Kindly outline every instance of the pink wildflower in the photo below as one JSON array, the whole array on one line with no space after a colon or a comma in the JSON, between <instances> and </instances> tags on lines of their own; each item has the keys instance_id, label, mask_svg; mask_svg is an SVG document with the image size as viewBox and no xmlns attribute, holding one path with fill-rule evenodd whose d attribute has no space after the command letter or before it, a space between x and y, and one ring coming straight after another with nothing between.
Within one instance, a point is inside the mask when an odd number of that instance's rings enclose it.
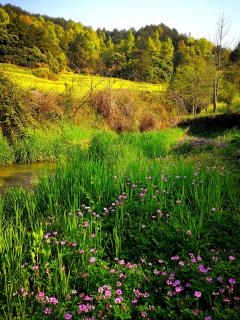
<instances>
[{"instance_id":1,"label":"pink wildflower","mask_svg":"<svg viewBox=\"0 0 240 320\"><path fill-rule=\"evenodd\" d=\"M115 299L115 303L117 304L121 304L123 302L123 298L120 296L116 298Z\"/></svg>"},{"instance_id":2,"label":"pink wildflower","mask_svg":"<svg viewBox=\"0 0 240 320\"><path fill-rule=\"evenodd\" d=\"M89 261L91 263L95 263L96 262L96 258L95 257L91 257Z\"/></svg>"},{"instance_id":3,"label":"pink wildflower","mask_svg":"<svg viewBox=\"0 0 240 320\"><path fill-rule=\"evenodd\" d=\"M117 289L116 292L117 295L122 295L123 293L124 292L120 289Z\"/></svg>"},{"instance_id":4,"label":"pink wildflower","mask_svg":"<svg viewBox=\"0 0 240 320\"><path fill-rule=\"evenodd\" d=\"M229 256L228 258L230 261L234 261L236 258L233 256Z\"/></svg>"},{"instance_id":5,"label":"pink wildflower","mask_svg":"<svg viewBox=\"0 0 240 320\"><path fill-rule=\"evenodd\" d=\"M46 307L44 311L44 314L48 316L49 315L51 315L51 308L50 307Z\"/></svg>"},{"instance_id":6,"label":"pink wildflower","mask_svg":"<svg viewBox=\"0 0 240 320\"><path fill-rule=\"evenodd\" d=\"M44 300L45 295L44 292L38 292L38 300L40 301Z\"/></svg>"},{"instance_id":7,"label":"pink wildflower","mask_svg":"<svg viewBox=\"0 0 240 320\"><path fill-rule=\"evenodd\" d=\"M71 313L66 313L64 317L65 319L66 320L71 320L72 318L72 317Z\"/></svg>"},{"instance_id":8,"label":"pink wildflower","mask_svg":"<svg viewBox=\"0 0 240 320\"><path fill-rule=\"evenodd\" d=\"M196 298L200 298L202 294L201 293L200 291L195 291L194 295Z\"/></svg>"},{"instance_id":9,"label":"pink wildflower","mask_svg":"<svg viewBox=\"0 0 240 320\"><path fill-rule=\"evenodd\" d=\"M57 298L53 296L49 298L51 299L49 300L50 304L56 305L58 302Z\"/></svg>"}]
</instances>

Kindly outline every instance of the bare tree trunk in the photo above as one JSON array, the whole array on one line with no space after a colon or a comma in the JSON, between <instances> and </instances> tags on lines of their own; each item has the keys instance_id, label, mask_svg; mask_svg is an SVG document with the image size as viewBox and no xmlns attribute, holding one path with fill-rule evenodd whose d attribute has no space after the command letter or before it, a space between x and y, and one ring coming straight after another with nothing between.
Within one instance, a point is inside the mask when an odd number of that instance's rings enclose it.
<instances>
[{"instance_id":1,"label":"bare tree trunk","mask_svg":"<svg viewBox=\"0 0 240 320\"><path fill-rule=\"evenodd\" d=\"M219 89L220 76L224 60L223 57L223 48L228 46L225 42L225 44L223 43L226 36L229 30L230 26L230 20L226 18L223 13L219 18L217 22L217 28L215 38L215 50L213 58L214 60L214 75L213 96L213 111L215 114L217 110L217 106Z\"/></svg>"},{"instance_id":2,"label":"bare tree trunk","mask_svg":"<svg viewBox=\"0 0 240 320\"><path fill-rule=\"evenodd\" d=\"M214 80L214 87L213 102L213 112L216 113L217 107L218 90L218 86L217 75L215 71Z\"/></svg>"}]
</instances>

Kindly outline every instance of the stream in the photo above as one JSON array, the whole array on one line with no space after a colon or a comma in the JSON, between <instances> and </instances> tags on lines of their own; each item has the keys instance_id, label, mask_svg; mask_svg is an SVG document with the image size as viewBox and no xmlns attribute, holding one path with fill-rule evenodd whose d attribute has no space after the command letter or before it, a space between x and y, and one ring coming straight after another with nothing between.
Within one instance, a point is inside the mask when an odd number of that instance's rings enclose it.
<instances>
[{"instance_id":1,"label":"stream","mask_svg":"<svg viewBox=\"0 0 240 320\"><path fill-rule=\"evenodd\" d=\"M36 163L32 164L21 164L6 166L0 166L0 194L4 194L8 187L18 187L20 186L32 190L38 179L43 173L43 171L47 169L51 171L55 169L56 165L55 163Z\"/></svg>"}]
</instances>

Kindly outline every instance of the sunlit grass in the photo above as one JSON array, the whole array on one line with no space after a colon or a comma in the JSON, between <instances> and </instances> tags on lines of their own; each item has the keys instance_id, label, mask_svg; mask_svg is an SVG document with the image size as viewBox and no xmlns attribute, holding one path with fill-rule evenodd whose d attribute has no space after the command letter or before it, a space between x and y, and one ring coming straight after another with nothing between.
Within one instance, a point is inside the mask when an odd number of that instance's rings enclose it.
<instances>
[{"instance_id":1,"label":"sunlit grass","mask_svg":"<svg viewBox=\"0 0 240 320\"><path fill-rule=\"evenodd\" d=\"M110 319L142 319L142 312L148 312L152 319L169 318L169 313L176 319L194 319L193 312L200 309L203 316L224 315L226 320L239 313L237 300L233 298L238 292L234 282L238 282L239 238L235 231L240 225L238 187L236 176L220 167L209 167L202 163L185 162L185 156L172 156L172 147L185 135L181 128L151 133L118 135L112 132L73 132L66 127L64 136L76 142L75 148L69 151L67 160L60 162L54 173L45 173L33 192L22 189L10 189L5 197L0 199L0 253L1 287L0 296L3 319L47 319L49 310L52 318L79 319L80 305L88 303L81 297L86 295L94 308L86 314L102 320L102 312ZM180 291L176 296L168 293L176 291L175 286L165 282L174 274ZM121 282L123 304L116 303L116 285ZM99 291L105 285L111 286L111 297L103 298ZM132 303L136 289L145 293L145 299ZM78 139L89 139L89 148L78 147ZM237 131L232 131L223 136L226 141L238 137ZM225 297L230 298L236 309L230 304L222 303ZM213 295L219 289L226 290L226 295ZM105 303L110 303L114 306L109 314ZM201 295L201 299L196 297L196 291ZM229 281L233 282L229 292ZM213 280L206 281L207 276ZM222 282L216 280L221 276Z\"/></svg>"},{"instance_id":2,"label":"sunlit grass","mask_svg":"<svg viewBox=\"0 0 240 320\"><path fill-rule=\"evenodd\" d=\"M57 77L57 80L51 80L40 78L34 75L34 71L37 69L29 69L9 64L0 64L0 72L2 72L9 77L12 81L16 83L25 89L30 89L37 90L45 92L55 92L60 94L64 93L66 89L66 85L73 86L73 94L77 97L81 97L92 89L95 90L110 88L115 89L130 89L138 91L160 92L165 91L166 85L162 84L151 84L147 83L130 81L121 79L113 78L106 78L98 76L82 75L75 74L71 72L60 73Z\"/></svg>"}]
</instances>

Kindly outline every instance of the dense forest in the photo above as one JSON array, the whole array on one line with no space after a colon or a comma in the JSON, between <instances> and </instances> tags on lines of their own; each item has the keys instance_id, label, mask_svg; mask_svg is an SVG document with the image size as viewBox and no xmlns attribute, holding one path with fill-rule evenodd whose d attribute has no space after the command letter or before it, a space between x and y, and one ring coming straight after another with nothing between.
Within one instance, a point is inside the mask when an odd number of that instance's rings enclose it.
<instances>
[{"instance_id":1,"label":"dense forest","mask_svg":"<svg viewBox=\"0 0 240 320\"><path fill-rule=\"evenodd\" d=\"M133 29L120 31L116 30L110 31L98 29L96 31L79 23L61 18L52 18L47 16L33 15L17 7L8 4L0 7L0 61L13 63L24 66L35 67L47 64L53 72L57 73L68 66L79 72L106 75L142 81L157 82L170 80L178 66L200 57L207 61L211 58L214 49L214 45L206 39L195 40L190 36L179 34L176 29L172 29L163 24L147 26L138 30ZM239 61L240 51L240 45L229 55L231 61Z\"/></svg>"}]
</instances>

